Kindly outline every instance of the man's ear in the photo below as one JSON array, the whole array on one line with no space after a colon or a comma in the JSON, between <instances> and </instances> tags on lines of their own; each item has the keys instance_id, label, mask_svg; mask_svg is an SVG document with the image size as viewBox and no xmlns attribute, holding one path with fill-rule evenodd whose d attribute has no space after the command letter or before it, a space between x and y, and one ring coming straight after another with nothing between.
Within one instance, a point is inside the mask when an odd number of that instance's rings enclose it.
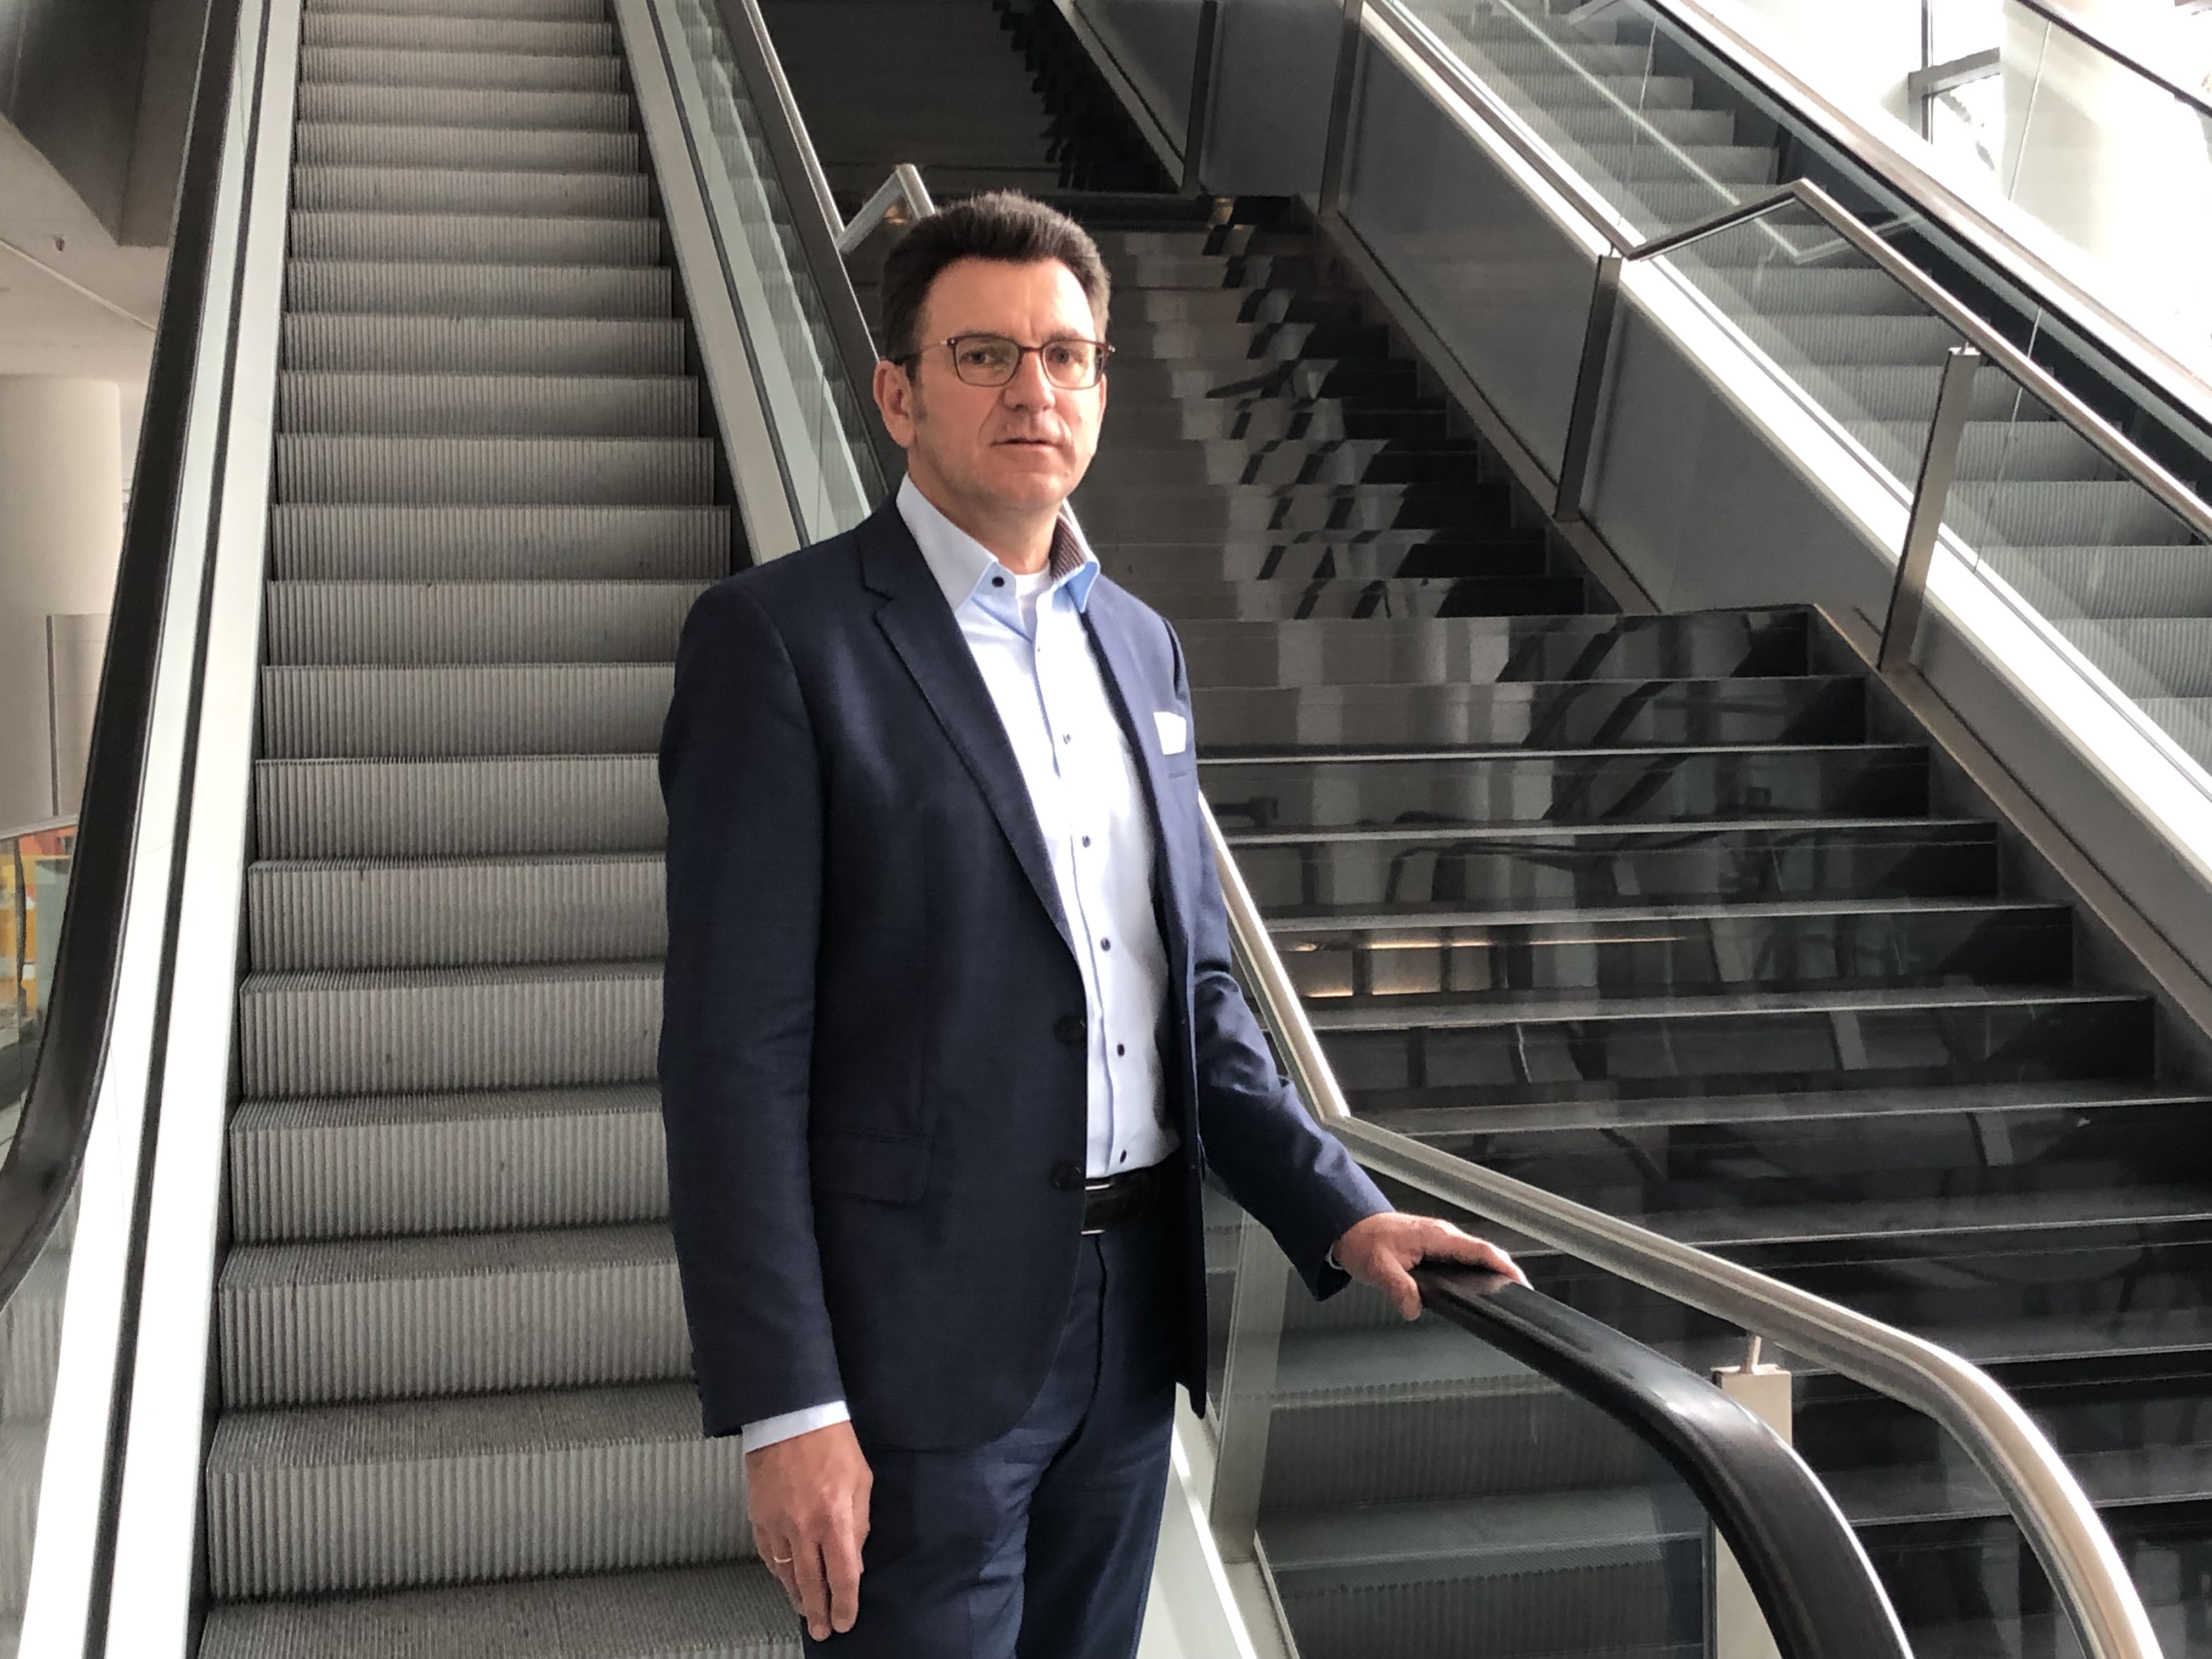
<instances>
[{"instance_id":1,"label":"man's ear","mask_svg":"<svg viewBox=\"0 0 2212 1659\"><path fill-rule=\"evenodd\" d=\"M872 389L880 414L890 438L903 449L911 448L914 432L916 392L906 369L893 362L880 358L875 367Z\"/></svg>"}]
</instances>

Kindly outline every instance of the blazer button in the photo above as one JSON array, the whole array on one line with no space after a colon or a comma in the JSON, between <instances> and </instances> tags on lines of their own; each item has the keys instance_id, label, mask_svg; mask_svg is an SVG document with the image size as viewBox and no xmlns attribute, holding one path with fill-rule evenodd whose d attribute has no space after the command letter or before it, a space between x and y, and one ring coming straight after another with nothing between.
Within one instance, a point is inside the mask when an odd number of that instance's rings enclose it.
<instances>
[{"instance_id":1,"label":"blazer button","mask_svg":"<svg viewBox=\"0 0 2212 1659\"><path fill-rule=\"evenodd\" d=\"M1088 1024L1083 1016L1062 1016L1054 1024L1054 1034L1060 1042L1070 1046L1079 1046L1085 1041Z\"/></svg>"},{"instance_id":2,"label":"blazer button","mask_svg":"<svg viewBox=\"0 0 2212 1659\"><path fill-rule=\"evenodd\" d=\"M1084 1172L1079 1165L1071 1161L1063 1161L1055 1164L1050 1173L1049 1181L1054 1188L1064 1192L1072 1192L1081 1188L1085 1183Z\"/></svg>"}]
</instances>

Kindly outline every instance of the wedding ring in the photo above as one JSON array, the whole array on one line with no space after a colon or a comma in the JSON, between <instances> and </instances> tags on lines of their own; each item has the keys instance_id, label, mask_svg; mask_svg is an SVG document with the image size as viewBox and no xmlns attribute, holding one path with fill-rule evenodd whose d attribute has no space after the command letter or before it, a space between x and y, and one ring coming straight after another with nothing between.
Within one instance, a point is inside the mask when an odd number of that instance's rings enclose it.
<instances>
[{"instance_id":1,"label":"wedding ring","mask_svg":"<svg viewBox=\"0 0 2212 1659\"><path fill-rule=\"evenodd\" d=\"M789 1555L781 1557L770 1557L773 1565L789 1565L794 1558Z\"/></svg>"}]
</instances>

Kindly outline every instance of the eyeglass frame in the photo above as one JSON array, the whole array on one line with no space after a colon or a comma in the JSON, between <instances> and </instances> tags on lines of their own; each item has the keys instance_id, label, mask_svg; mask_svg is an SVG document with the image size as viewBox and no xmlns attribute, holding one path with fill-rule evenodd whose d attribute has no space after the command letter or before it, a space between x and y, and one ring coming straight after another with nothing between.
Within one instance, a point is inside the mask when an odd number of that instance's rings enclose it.
<instances>
[{"instance_id":1,"label":"eyeglass frame","mask_svg":"<svg viewBox=\"0 0 2212 1659\"><path fill-rule=\"evenodd\" d=\"M1013 337L988 331L975 331L924 344L890 361L905 370L934 346L942 345L954 353L954 373L962 384L982 389L1000 389L1018 376L1023 361L1031 353L1039 354L1041 369L1048 384L1056 391L1073 392L1097 389L1105 380L1108 362L1116 349L1109 342L1075 336L1055 337L1036 345L1026 345ZM1018 348L1016 362L1004 381L980 383L970 381L958 373L957 345L962 341L978 339L1002 340ZM1094 380L1079 386L1066 386L1053 379L1048 371L1042 371L1042 353L1050 346L1066 343L1082 343L1092 346L1098 354Z\"/></svg>"}]
</instances>

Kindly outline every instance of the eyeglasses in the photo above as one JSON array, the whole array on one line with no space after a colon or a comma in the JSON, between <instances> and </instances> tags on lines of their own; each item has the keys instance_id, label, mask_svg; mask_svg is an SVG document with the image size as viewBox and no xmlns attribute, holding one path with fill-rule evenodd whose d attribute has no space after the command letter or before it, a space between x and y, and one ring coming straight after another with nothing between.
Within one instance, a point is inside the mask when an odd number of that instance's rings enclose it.
<instances>
[{"instance_id":1,"label":"eyeglasses","mask_svg":"<svg viewBox=\"0 0 2212 1659\"><path fill-rule=\"evenodd\" d=\"M963 383L981 387L1002 387L1014 378L1024 356L1036 352L1047 380L1057 389L1070 391L1091 389L1103 379L1106 362L1115 349L1104 342L1071 337L1049 340L1040 345L1024 345L1009 337L991 334L968 334L938 342L950 350L955 373ZM915 362L922 353L917 350L899 360L902 365Z\"/></svg>"}]
</instances>

